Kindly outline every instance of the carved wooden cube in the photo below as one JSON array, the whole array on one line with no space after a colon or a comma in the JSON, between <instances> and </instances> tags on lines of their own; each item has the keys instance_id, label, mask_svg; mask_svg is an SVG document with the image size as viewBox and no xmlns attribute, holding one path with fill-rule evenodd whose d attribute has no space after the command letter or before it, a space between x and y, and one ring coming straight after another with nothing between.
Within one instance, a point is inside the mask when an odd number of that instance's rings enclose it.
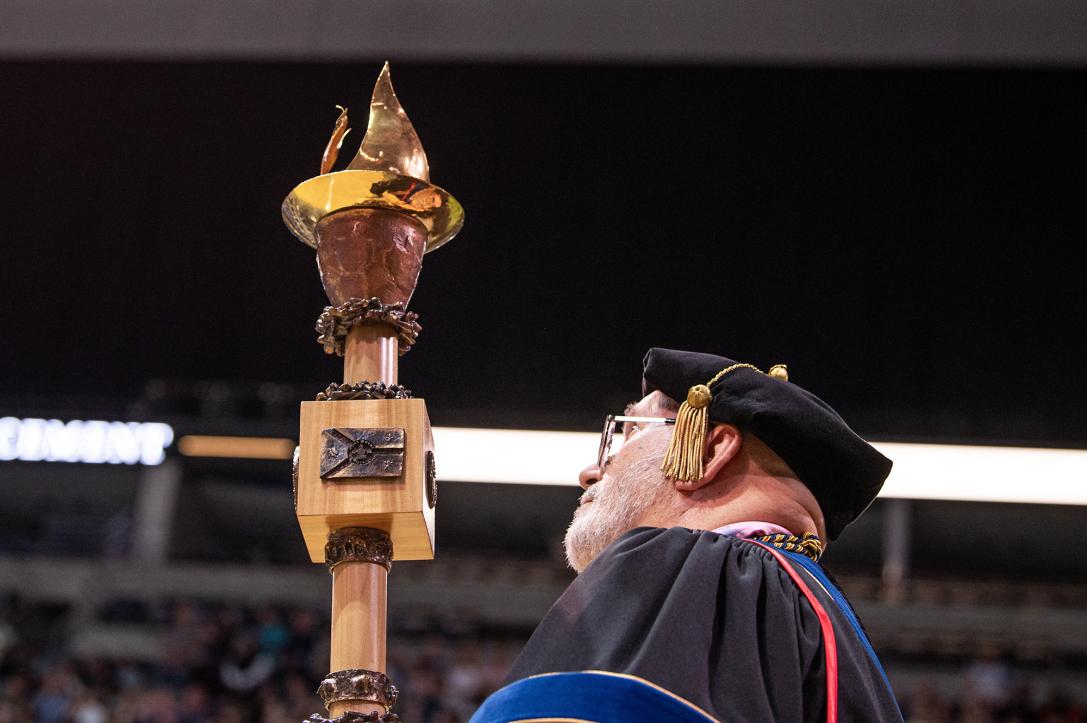
<instances>
[{"instance_id":1,"label":"carved wooden cube","mask_svg":"<svg viewBox=\"0 0 1087 723\"><path fill-rule=\"evenodd\" d=\"M296 465L295 510L312 561L325 562L324 548L330 531L344 527L372 527L386 531L392 539L394 560L430 559L434 557L434 505L436 493L432 432L423 399L417 399L302 402L301 406L300 447Z\"/></svg>"}]
</instances>

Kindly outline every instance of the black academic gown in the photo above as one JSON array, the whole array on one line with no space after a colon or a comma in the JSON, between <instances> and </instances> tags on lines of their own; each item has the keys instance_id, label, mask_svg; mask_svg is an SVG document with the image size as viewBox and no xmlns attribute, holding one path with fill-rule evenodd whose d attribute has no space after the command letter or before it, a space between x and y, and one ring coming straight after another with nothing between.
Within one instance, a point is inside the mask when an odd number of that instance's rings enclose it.
<instances>
[{"instance_id":1,"label":"black academic gown","mask_svg":"<svg viewBox=\"0 0 1087 723\"><path fill-rule=\"evenodd\" d=\"M903 720L883 670L846 601L817 565L799 555L769 549L754 542L686 528L636 528L612 544L577 578L547 614L512 667L509 681L551 672L596 670L633 675L679 696L721 721L826 721L828 696L836 696L837 721L899 721ZM837 669L837 690L828 690L827 633L833 636L833 661ZM806 598L801 586L811 590L816 606Z\"/></svg>"}]
</instances>

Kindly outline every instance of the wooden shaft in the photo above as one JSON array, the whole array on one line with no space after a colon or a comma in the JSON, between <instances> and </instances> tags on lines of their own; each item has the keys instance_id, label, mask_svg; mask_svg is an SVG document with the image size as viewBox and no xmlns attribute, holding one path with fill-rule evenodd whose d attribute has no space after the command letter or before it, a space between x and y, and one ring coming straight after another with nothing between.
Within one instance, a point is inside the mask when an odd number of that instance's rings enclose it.
<instances>
[{"instance_id":1,"label":"wooden shaft","mask_svg":"<svg viewBox=\"0 0 1087 723\"><path fill-rule=\"evenodd\" d=\"M380 381L390 385L398 383L398 332L388 324L374 323L362 323L351 328L345 342L344 367L344 383L351 384L366 381Z\"/></svg>"},{"instance_id":2,"label":"wooden shaft","mask_svg":"<svg viewBox=\"0 0 1087 723\"><path fill-rule=\"evenodd\" d=\"M333 578L330 671L360 669L386 673L387 570L381 565L367 562L352 561L338 564L331 570ZM349 700L333 703L330 709L331 717L338 717L348 711L367 713L374 711L384 713L384 707L375 704Z\"/></svg>"}]
</instances>

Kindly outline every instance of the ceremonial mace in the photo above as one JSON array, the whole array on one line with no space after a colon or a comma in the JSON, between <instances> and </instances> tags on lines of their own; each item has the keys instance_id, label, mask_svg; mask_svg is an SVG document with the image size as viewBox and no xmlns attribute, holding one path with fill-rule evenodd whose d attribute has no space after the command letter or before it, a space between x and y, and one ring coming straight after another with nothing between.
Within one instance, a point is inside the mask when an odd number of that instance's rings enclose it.
<instances>
[{"instance_id":1,"label":"ceremonial mace","mask_svg":"<svg viewBox=\"0 0 1087 723\"><path fill-rule=\"evenodd\" d=\"M463 227L463 209L453 197L429 181L428 161L416 132L394 93L387 62L374 88L366 134L355 157L343 171L331 172L347 129L347 111L343 108L321 162L321 174L298 185L282 203L282 216L291 233L316 250L320 279L331 303L317 319L318 340L327 352L344 356L344 383L333 383L313 401L301 403L299 446L293 459L294 507L311 560L328 564L333 578L330 671L318 689L331 717L343 723L399 720L387 711L397 698L397 690L386 674L387 577L392 561L434 558L434 510L437 490L431 428L424 402L398 383L398 356L410 350L421 330L417 315L406 308L418 281L423 255L449 241ZM315 714L310 721L326 720Z\"/></svg>"}]
</instances>

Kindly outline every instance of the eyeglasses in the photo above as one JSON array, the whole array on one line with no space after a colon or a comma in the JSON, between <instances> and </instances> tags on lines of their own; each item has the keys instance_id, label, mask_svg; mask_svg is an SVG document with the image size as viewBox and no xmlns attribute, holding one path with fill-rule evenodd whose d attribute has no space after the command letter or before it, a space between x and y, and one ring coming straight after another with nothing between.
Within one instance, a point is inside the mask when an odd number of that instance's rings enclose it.
<instances>
[{"instance_id":1,"label":"eyeglasses","mask_svg":"<svg viewBox=\"0 0 1087 723\"><path fill-rule=\"evenodd\" d=\"M618 415L608 415L605 421L601 437L597 463L600 469L604 469L611 458L618 454L624 443L636 432L646 425L655 424L675 424L675 418L645 417ZM616 431L621 432L616 436Z\"/></svg>"}]
</instances>

